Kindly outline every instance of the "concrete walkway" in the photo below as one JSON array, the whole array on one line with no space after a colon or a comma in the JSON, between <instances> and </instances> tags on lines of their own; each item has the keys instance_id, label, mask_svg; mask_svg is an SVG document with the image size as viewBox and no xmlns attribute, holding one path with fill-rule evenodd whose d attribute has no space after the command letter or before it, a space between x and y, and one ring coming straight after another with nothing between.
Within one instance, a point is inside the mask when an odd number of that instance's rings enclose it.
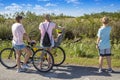
<instances>
[{"instance_id":1,"label":"concrete walkway","mask_svg":"<svg viewBox=\"0 0 120 80\"><path fill-rule=\"evenodd\" d=\"M44 73L36 71L34 68L31 69L26 72L22 73L18 73L17 74L16 69L7 69L0 64L0 80L120 80L120 69L114 69L114 72L112 73L105 72L107 71L105 69L103 73L97 73L97 68L93 67L76 66L74 65L65 65L58 67L54 67L53 70L49 71L51 72Z\"/></svg>"}]
</instances>

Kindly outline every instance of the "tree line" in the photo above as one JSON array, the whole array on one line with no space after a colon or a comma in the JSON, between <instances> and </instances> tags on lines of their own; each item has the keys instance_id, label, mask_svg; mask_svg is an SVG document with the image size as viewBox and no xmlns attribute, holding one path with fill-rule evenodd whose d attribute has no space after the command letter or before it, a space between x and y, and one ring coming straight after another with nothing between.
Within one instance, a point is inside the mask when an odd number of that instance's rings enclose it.
<instances>
[{"instance_id":1,"label":"tree line","mask_svg":"<svg viewBox=\"0 0 120 80\"><path fill-rule=\"evenodd\" d=\"M51 19L55 22L60 26L61 26L65 27L66 31L65 34L65 39L68 39L83 38L81 39L86 38L96 38L96 35L99 28L102 24L101 25L100 18L103 18L101 17L106 16L110 18L110 26L112 26L111 38L111 42L114 43L119 44L120 40L120 11L116 11L118 12L103 12L99 13L85 14L83 16L77 17L69 16L65 15L62 13L58 15L57 15L53 13L49 14L51 15ZM32 36L33 34L34 39L39 40L40 36L38 29L38 27L40 23L40 22L44 21L43 15L45 14L40 15L36 15L36 14L29 11L28 12L24 13L26 12L17 12L12 15L10 14L3 14L5 15L0 14L0 39L3 40L10 40L11 38L11 27L14 22L15 22L14 19L16 15L20 15L24 17L23 22L23 24L28 34L29 32Z\"/></svg>"}]
</instances>

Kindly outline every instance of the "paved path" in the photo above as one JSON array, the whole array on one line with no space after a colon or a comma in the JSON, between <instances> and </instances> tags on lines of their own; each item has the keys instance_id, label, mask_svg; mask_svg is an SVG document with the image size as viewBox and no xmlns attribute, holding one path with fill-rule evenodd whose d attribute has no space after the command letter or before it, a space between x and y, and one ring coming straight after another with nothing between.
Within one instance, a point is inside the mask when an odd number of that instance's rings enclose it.
<instances>
[{"instance_id":1,"label":"paved path","mask_svg":"<svg viewBox=\"0 0 120 80\"><path fill-rule=\"evenodd\" d=\"M97 73L97 68L93 67L75 66L73 65L65 65L58 67L54 67L54 69L49 72L45 73L39 72L37 72L34 68L30 70L25 73L16 73L16 69L9 69L11 70L4 68L0 63L0 80L120 80L120 69L113 69L116 71L112 73L109 73L104 70L104 72L102 73Z\"/></svg>"}]
</instances>

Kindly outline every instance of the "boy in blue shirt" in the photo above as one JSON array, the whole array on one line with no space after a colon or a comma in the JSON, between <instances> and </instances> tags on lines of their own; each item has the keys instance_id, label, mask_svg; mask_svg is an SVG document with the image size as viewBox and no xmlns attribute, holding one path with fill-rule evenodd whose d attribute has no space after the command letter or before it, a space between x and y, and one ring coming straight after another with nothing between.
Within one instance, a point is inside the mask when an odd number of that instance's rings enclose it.
<instances>
[{"instance_id":1,"label":"boy in blue shirt","mask_svg":"<svg viewBox=\"0 0 120 80\"><path fill-rule=\"evenodd\" d=\"M98 70L100 74L102 72L103 58L106 57L108 66L108 72L112 72L111 63L111 51L110 47L111 49L110 40L110 36L111 28L108 24L109 22L109 18L105 17L104 16L101 20L101 21L103 25L102 24L101 28L99 28L97 35L98 39L97 37L97 41L96 48L100 49L99 50L99 57L100 55L99 60L99 70Z\"/></svg>"}]
</instances>

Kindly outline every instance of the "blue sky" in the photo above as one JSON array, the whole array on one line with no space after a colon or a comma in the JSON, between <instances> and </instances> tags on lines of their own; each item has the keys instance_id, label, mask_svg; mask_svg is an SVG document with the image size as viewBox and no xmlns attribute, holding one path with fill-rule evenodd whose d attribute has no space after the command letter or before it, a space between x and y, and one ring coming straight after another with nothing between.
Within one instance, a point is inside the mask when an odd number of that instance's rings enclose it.
<instances>
[{"instance_id":1,"label":"blue sky","mask_svg":"<svg viewBox=\"0 0 120 80\"><path fill-rule=\"evenodd\" d=\"M51 13L59 14L62 13L66 15L75 16L80 16L85 14L96 13L104 11L109 12L111 12L120 11L120 0L0 0L0 13L3 14L8 13L12 13L12 14L16 12L16 11L19 12L23 11L25 12L29 11L37 13L35 14Z\"/></svg>"}]
</instances>

